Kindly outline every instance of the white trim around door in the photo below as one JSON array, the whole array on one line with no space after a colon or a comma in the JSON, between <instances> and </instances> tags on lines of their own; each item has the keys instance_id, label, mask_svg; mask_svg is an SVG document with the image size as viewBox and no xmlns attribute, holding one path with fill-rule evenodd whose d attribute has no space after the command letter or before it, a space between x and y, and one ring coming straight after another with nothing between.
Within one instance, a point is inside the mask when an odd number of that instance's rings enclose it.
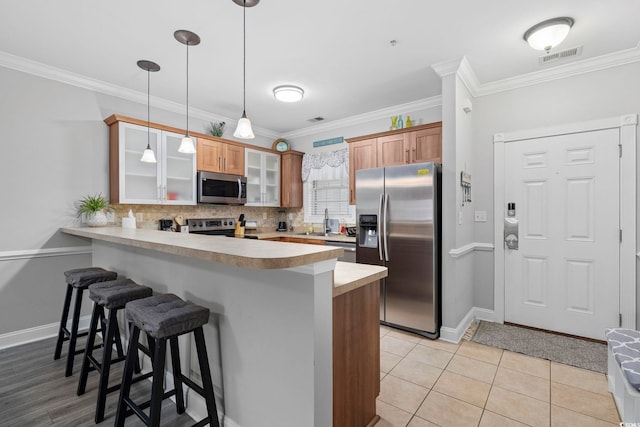
<instances>
[{"instance_id":1,"label":"white trim around door","mask_svg":"<svg viewBox=\"0 0 640 427\"><path fill-rule=\"evenodd\" d=\"M637 114L629 114L610 118L537 129L505 133L494 134L494 314L496 322L504 322L505 308L505 276L503 230L504 219L502 213L505 209L505 144L522 140L608 129L619 129L621 150L620 171L620 186L620 224L622 232L622 239L620 249L620 295L621 327L636 329L636 184L637 176L636 153Z\"/></svg>"}]
</instances>

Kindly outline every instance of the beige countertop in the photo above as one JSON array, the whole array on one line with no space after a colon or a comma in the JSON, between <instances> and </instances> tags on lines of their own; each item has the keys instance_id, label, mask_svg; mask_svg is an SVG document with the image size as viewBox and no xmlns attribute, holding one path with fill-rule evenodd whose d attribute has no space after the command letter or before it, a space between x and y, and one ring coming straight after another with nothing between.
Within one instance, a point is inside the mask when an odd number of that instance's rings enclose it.
<instances>
[{"instance_id":1,"label":"beige countertop","mask_svg":"<svg viewBox=\"0 0 640 427\"><path fill-rule=\"evenodd\" d=\"M334 282L333 297L346 293L377 280L387 277L388 273L387 267L364 264L351 263L337 261L334 273Z\"/></svg>"},{"instance_id":2,"label":"beige countertop","mask_svg":"<svg viewBox=\"0 0 640 427\"><path fill-rule=\"evenodd\" d=\"M321 245L289 244L274 241L249 239L239 239L222 236L213 236L171 232L143 229L124 229L120 227L73 227L61 229L65 233L73 235L178 255L191 257L251 269L277 269L297 267L331 259L337 259L344 253L342 248Z\"/></svg>"},{"instance_id":3,"label":"beige countertop","mask_svg":"<svg viewBox=\"0 0 640 427\"><path fill-rule=\"evenodd\" d=\"M349 243L355 243L356 239L354 236L349 236L338 234L331 234L327 236L321 235L308 235L301 232L283 232L271 231L267 232L261 231L256 232L250 231L245 231L245 236L256 236L259 240L276 238L281 237L316 240L333 241Z\"/></svg>"}]
</instances>

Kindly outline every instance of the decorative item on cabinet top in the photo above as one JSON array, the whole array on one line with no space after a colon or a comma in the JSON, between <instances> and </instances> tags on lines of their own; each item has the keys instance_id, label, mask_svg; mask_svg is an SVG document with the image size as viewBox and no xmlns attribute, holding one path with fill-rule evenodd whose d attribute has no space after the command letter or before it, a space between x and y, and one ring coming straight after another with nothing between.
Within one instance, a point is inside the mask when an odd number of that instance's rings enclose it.
<instances>
[{"instance_id":1,"label":"decorative item on cabinet top","mask_svg":"<svg viewBox=\"0 0 640 427\"><path fill-rule=\"evenodd\" d=\"M210 127L208 128L208 132L213 136L217 137L221 137L223 135L225 126L227 124L223 121L219 122L210 122Z\"/></svg>"},{"instance_id":2,"label":"decorative item on cabinet top","mask_svg":"<svg viewBox=\"0 0 640 427\"><path fill-rule=\"evenodd\" d=\"M281 152L287 151L291 148L289 143L286 139L282 138L278 138L273 142L272 147L273 150Z\"/></svg>"}]
</instances>

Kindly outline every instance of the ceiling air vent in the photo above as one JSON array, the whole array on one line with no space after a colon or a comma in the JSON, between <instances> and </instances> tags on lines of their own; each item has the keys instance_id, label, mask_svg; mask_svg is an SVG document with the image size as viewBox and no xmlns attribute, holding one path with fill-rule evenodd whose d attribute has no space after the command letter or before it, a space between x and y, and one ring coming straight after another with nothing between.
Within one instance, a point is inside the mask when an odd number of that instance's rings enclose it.
<instances>
[{"instance_id":1,"label":"ceiling air vent","mask_svg":"<svg viewBox=\"0 0 640 427\"><path fill-rule=\"evenodd\" d=\"M539 64L545 64L572 57L581 55L583 46L576 47L557 52L545 55L539 57Z\"/></svg>"},{"instance_id":2,"label":"ceiling air vent","mask_svg":"<svg viewBox=\"0 0 640 427\"><path fill-rule=\"evenodd\" d=\"M308 120L308 121L313 123L321 121L325 120L324 119L324 118L320 116L316 117L313 118L309 119Z\"/></svg>"}]
</instances>

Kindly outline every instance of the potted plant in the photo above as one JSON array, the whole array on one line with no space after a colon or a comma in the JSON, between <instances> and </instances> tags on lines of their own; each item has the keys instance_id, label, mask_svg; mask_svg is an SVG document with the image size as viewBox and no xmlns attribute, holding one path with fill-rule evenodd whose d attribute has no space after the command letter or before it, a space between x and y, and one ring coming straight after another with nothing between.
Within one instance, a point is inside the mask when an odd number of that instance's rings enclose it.
<instances>
[{"instance_id":1,"label":"potted plant","mask_svg":"<svg viewBox=\"0 0 640 427\"><path fill-rule=\"evenodd\" d=\"M219 122L210 122L209 133L214 136L218 137L222 136L224 132L224 128L226 123L223 121Z\"/></svg>"},{"instance_id":2,"label":"potted plant","mask_svg":"<svg viewBox=\"0 0 640 427\"><path fill-rule=\"evenodd\" d=\"M78 202L77 211L77 216L80 217L85 214L85 221L90 227L105 226L107 223L106 212L112 212L113 209L106 198L100 193L93 196L87 195Z\"/></svg>"}]
</instances>

